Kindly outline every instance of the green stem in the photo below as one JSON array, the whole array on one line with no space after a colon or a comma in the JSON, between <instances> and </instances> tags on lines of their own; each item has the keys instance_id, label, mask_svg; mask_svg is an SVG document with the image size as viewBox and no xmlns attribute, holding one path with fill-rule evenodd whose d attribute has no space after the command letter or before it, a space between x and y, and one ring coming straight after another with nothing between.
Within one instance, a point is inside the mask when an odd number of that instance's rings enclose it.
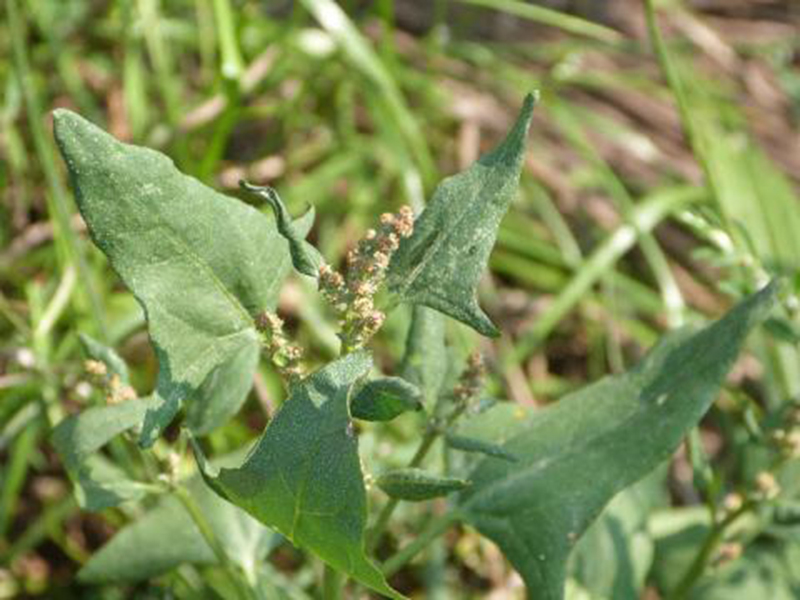
<instances>
[{"instance_id":1,"label":"green stem","mask_svg":"<svg viewBox=\"0 0 800 600\"><path fill-rule=\"evenodd\" d=\"M443 427L435 424L431 424L426 431L424 436L416 452L409 463L407 468L414 468L420 465L441 433L452 425L464 412L466 406L462 406L458 408L447 418ZM372 553L376 550L387 527L390 519L399 502L397 498L391 498L383 508L377 519L375 524L368 537L367 546L368 553Z\"/></svg>"},{"instance_id":2,"label":"green stem","mask_svg":"<svg viewBox=\"0 0 800 600\"><path fill-rule=\"evenodd\" d=\"M239 569L231 560L219 539L203 514L200 508L184 486L178 483L174 483L172 489L197 527L206 542L212 550L219 563L229 576L238 596L243 600L250 600L253 595L248 583L244 579Z\"/></svg>"},{"instance_id":3,"label":"green stem","mask_svg":"<svg viewBox=\"0 0 800 600\"><path fill-rule=\"evenodd\" d=\"M421 533L417 536L413 542L403 548L385 562L382 570L385 577L389 577L395 573L429 545L432 541L440 536L455 523L460 520L460 513L454 511L450 511L439 517L432 519Z\"/></svg>"},{"instance_id":4,"label":"green stem","mask_svg":"<svg viewBox=\"0 0 800 600\"><path fill-rule=\"evenodd\" d=\"M326 563L324 568L323 581L323 600L338 600L342 597L341 593L345 584L345 580L341 573Z\"/></svg>"},{"instance_id":5,"label":"green stem","mask_svg":"<svg viewBox=\"0 0 800 600\"><path fill-rule=\"evenodd\" d=\"M397 498L390 498L381 511L368 537L367 546L368 553L373 553L376 549L388 525L390 519L399 502ZM421 443L412 459L408 465L409 468L418 467L432 446L439 434L438 429L434 427L429 427L424 436Z\"/></svg>"},{"instance_id":6,"label":"green stem","mask_svg":"<svg viewBox=\"0 0 800 600\"><path fill-rule=\"evenodd\" d=\"M712 526L702 546L695 557L692 563L673 591L668 596L669 600L681 600L686 597L689 592L703 574L708 563L728 527L729 527L743 515L749 511L756 505L751 499L745 502L739 509L731 513L720 522Z\"/></svg>"}]
</instances>

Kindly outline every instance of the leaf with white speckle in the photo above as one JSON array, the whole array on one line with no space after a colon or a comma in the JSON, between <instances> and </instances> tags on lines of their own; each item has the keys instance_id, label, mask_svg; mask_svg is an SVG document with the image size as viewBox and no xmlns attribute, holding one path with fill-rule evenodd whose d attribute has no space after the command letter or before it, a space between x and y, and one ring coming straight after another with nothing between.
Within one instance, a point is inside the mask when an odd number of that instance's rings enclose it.
<instances>
[{"instance_id":1,"label":"leaf with white speckle","mask_svg":"<svg viewBox=\"0 0 800 600\"><path fill-rule=\"evenodd\" d=\"M364 532L367 518L366 495L356 437L353 432L348 407L354 385L370 371L371 359L365 352L357 352L337 360L297 384L244 463L239 468L221 469L217 475L210 470L195 443L195 452L207 482L214 490L264 523L278 530L299 547L310 550L330 565L376 591L394 598L403 598L388 586L380 572L366 556L364 550Z\"/></svg>"},{"instance_id":2,"label":"leaf with white speckle","mask_svg":"<svg viewBox=\"0 0 800 600\"><path fill-rule=\"evenodd\" d=\"M476 296L478 282L486 267L500 223L516 193L525 151L525 142L535 101L533 95L528 95L516 122L503 142L495 149L482 157L466 171L446 179L437 188L429 204L415 222L413 235L403 240L389 267L388 280L389 289L405 302L431 307L469 325L484 335L497 336L498 331L478 305Z\"/></svg>"},{"instance_id":3,"label":"leaf with white speckle","mask_svg":"<svg viewBox=\"0 0 800 600\"><path fill-rule=\"evenodd\" d=\"M475 418L464 429L471 437L479 437L486 421L486 440L498 444L519 459L516 463L489 457L481 461L468 477L473 485L460 494L456 505L460 515L497 544L525 580L529 598L536 600L562 600L567 558L576 541L616 493L637 481L670 456L690 428L697 424L716 397L750 330L765 319L776 300L776 285L772 285L742 302L719 321L696 333L686 330L674 332L657 345L637 367L619 376L606 378L539 411L530 411L506 402Z\"/></svg>"},{"instance_id":4,"label":"leaf with white speckle","mask_svg":"<svg viewBox=\"0 0 800 600\"><path fill-rule=\"evenodd\" d=\"M253 356L260 343L253 316L262 310L274 308L280 287L291 266L288 245L278 232L272 219L238 200L227 197L180 173L169 158L153 150L124 144L69 110L54 111L55 136L68 168L81 213L97 246L107 255L113 267L143 307L160 367L153 405L145 415L140 444L150 446L171 421L187 397L198 403L205 400L196 393L212 372L243 366L231 359L232 355ZM229 405L224 415L234 413L246 396L246 385L225 397ZM203 423L204 432L214 424Z\"/></svg>"}]
</instances>

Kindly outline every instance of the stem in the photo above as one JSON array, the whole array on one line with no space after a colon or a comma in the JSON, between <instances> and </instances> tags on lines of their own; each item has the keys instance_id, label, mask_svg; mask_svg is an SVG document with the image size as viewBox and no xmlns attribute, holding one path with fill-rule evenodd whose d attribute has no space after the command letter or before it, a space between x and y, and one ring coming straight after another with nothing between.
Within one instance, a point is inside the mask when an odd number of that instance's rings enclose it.
<instances>
[{"instance_id":1,"label":"stem","mask_svg":"<svg viewBox=\"0 0 800 600\"><path fill-rule=\"evenodd\" d=\"M323 582L323 600L340 600L345 581L341 573L326 563L324 567Z\"/></svg>"},{"instance_id":2,"label":"stem","mask_svg":"<svg viewBox=\"0 0 800 600\"><path fill-rule=\"evenodd\" d=\"M213 529L205 518L200 508L184 486L176 482L172 487L174 492L187 511L203 537L213 552L220 564L229 576L238 596L244 600L251 600L252 594L249 585L244 581L238 568L231 560Z\"/></svg>"},{"instance_id":3,"label":"stem","mask_svg":"<svg viewBox=\"0 0 800 600\"><path fill-rule=\"evenodd\" d=\"M460 513L455 511L451 511L430 521L426 527L417 537L413 542L403 548L385 562L382 570L385 577L389 577L395 573L420 552L426 548L432 541L442 535L451 525L460 520Z\"/></svg>"},{"instance_id":4,"label":"stem","mask_svg":"<svg viewBox=\"0 0 800 600\"><path fill-rule=\"evenodd\" d=\"M436 426L434 423L429 426L416 452L409 463L407 468L414 468L420 465L436 440L441 434L443 430L447 428L464 413L465 406L460 406L447 418L444 427ZM368 536L367 549L369 553L373 553L377 548L386 529L390 519L399 502L397 498L391 498L384 507L378 517L376 523Z\"/></svg>"},{"instance_id":5,"label":"stem","mask_svg":"<svg viewBox=\"0 0 800 600\"><path fill-rule=\"evenodd\" d=\"M675 588L668 597L671 600L678 600L683 599L703 574L708 562L727 528L755 506L754 501L747 501L737 510L733 512L720 522L713 525L701 547L690 566Z\"/></svg>"}]
</instances>

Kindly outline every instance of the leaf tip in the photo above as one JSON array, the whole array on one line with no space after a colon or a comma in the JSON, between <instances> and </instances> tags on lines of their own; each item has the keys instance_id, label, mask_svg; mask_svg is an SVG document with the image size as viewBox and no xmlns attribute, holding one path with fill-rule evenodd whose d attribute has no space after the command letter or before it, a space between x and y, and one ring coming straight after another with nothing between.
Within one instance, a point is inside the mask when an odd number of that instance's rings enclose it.
<instances>
[{"instance_id":1,"label":"leaf tip","mask_svg":"<svg viewBox=\"0 0 800 600\"><path fill-rule=\"evenodd\" d=\"M534 107L540 102L541 98L541 94L539 90L532 90L525 96L521 112L524 116L532 113Z\"/></svg>"}]
</instances>

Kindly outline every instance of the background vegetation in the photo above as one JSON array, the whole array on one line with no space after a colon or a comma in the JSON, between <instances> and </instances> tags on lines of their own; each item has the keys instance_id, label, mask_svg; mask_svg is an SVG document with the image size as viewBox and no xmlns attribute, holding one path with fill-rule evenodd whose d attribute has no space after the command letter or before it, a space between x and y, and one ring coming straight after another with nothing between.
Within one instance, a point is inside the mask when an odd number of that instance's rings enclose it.
<instances>
[{"instance_id":1,"label":"background vegetation","mask_svg":"<svg viewBox=\"0 0 800 600\"><path fill-rule=\"evenodd\" d=\"M311 203L320 214L311 236L327 257L339 257L380 214L407 202L418 207L440 178L467 166L506 130L527 90L540 89L520 195L505 219L482 291L482 303L505 335L496 343L480 342L489 359L492 394L526 405L545 405L573 388L630 366L664 330L713 317L775 274L788 275L789 300L740 361L723 397L667 468L620 497L584 541L573 562L570 593L578 597L658 597L680 588L680 574L703 558L695 593L704 598L791 598L800 596L800 468L790 440L800 426L800 360L796 294L800 288L800 11L792 0L706 0L661 2L657 20L667 41L655 53L641 3L634 0L552 2L547 6L509 0L343 0L350 21L338 19L326 0L258 2L229 0L5 0L0 23L0 585L0 596L84 597L88 592L74 577L91 554L139 512L132 506L92 514L79 512L61 462L47 439L52 426L90 401L78 332L85 332L117 348L131 366L135 387L150 390L156 370L141 311L85 236L51 140L50 110L68 106L126 141L159 148L184 171L235 196L239 178L277 187L296 215ZM391 580L404 592L424 598L516 598L522 584L491 544L464 528L452 533ZM299 278L287 287L279 307L296 339L321 360L332 358L336 332ZM261 430L284 395L276 374L264 363L240 418L211 435L217 453L235 450ZM167 585L187 596L205 593L192 566L175 574L137 585L90 587L98 597L163 595ZM380 442L367 433L360 442L379 464L401 465L413 451L412 422L400 419ZM313 581L315 567L286 543L276 542L268 557L276 578L292 580L299 590ZM390 365L397 357L407 320L401 315L390 320L377 342L378 356ZM393 537L408 540L427 509L409 504L399 511ZM771 499L730 524L716 517L755 491ZM479 341L464 327L450 332L467 347ZM623 590L614 575L624 571L636 585Z\"/></svg>"}]
</instances>

